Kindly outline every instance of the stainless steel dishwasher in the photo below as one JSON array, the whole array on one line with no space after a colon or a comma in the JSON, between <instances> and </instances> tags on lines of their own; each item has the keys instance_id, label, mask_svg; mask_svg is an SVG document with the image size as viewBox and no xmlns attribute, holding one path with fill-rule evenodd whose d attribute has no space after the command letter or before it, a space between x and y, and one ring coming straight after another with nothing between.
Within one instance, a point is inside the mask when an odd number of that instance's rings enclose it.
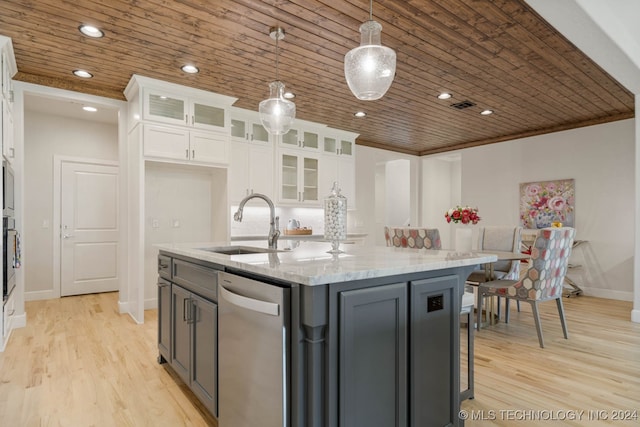
<instances>
[{"instance_id":1,"label":"stainless steel dishwasher","mask_svg":"<svg viewBox=\"0 0 640 427\"><path fill-rule=\"evenodd\" d=\"M286 427L290 426L288 405L289 399L289 319L290 289L242 277L221 271L218 278L219 388L219 427Z\"/></svg>"}]
</instances>

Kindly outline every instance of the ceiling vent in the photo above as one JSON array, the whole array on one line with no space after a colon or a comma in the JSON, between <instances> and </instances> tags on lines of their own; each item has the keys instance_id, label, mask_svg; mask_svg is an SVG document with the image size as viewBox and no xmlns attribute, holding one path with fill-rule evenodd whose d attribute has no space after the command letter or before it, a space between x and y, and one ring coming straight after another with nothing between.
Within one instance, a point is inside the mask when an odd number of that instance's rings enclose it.
<instances>
[{"instance_id":1,"label":"ceiling vent","mask_svg":"<svg viewBox=\"0 0 640 427\"><path fill-rule=\"evenodd\" d=\"M470 101L466 100L458 103L451 104L451 107L456 109L461 110L471 107L475 106L476 104Z\"/></svg>"}]
</instances>

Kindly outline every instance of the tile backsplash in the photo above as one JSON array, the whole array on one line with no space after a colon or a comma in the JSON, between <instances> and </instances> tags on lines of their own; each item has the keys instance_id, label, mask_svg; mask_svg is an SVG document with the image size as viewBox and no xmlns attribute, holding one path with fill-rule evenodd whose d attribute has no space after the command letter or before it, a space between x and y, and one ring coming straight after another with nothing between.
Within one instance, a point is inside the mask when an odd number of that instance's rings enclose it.
<instances>
[{"instance_id":1,"label":"tile backsplash","mask_svg":"<svg viewBox=\"0 0 640 427\"><path fill-rule=\"evenodd\" d=\"M233 220L233 215L237 210L237 206L231 206L230 211L230 233L232 237L241 236L267 236L269 229L269 208L258 206L245 206L243 213L243 218L242 222L237 222ZM280 230L284 230L290 219L295 219L300 223L300 227L312 227L314 235L319 234L324 234L324 224L323 209L317 208L298 208L276 207L276 215L280 217Z\"/></svg>"}]
</instances>

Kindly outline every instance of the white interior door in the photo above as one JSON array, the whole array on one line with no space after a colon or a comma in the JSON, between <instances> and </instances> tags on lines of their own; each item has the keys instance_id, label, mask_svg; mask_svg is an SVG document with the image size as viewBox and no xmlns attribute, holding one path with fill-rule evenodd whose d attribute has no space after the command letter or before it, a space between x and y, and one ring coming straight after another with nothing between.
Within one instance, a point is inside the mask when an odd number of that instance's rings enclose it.
<instances>
[{"instance_id":1,"label":"white interior door","mask_svg":"<svg viewBox=\"0 0 640 427\"><path fill-rule=\"evenodd\" d=\"M112 291L117 291L119 287L120 267L118 263L119 242L118 199L118 167L84 163L62 162L61 197L61 232L60 236L61 248L61 296Z\"/></svg>"}]
</instances>

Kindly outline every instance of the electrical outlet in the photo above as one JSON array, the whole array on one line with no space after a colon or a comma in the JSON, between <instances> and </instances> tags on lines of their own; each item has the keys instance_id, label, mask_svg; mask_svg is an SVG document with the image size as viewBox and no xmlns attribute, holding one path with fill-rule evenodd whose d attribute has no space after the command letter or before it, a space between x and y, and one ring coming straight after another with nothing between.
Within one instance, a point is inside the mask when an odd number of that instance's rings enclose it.
<instances>
[{"instance_id":1,"label":"electrical outlet","mask_svg":"<svg viewBox=\"0 0 640 427\"><path fill-rule=\"evenodd\" d=\"M152 219L151 224L152 228L156 229L160 227L159 222L159 220L157 219Z\"/></svg>"}]
</instances>

